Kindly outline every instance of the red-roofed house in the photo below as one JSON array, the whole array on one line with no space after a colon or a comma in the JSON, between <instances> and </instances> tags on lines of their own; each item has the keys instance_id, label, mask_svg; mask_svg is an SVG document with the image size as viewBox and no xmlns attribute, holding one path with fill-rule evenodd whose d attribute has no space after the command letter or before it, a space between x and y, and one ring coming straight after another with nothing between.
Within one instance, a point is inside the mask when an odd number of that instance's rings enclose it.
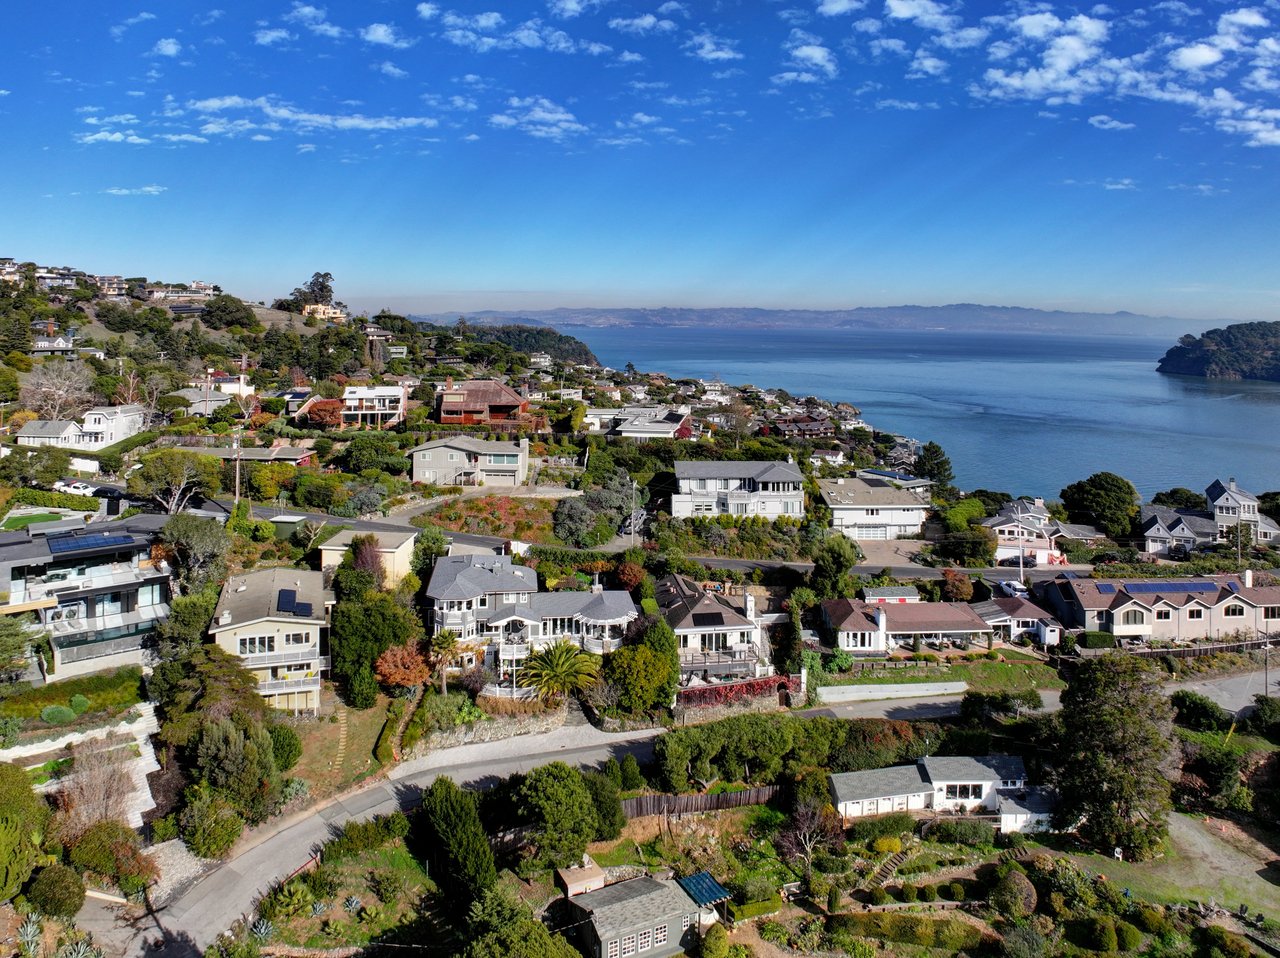
<instances>
[{"instance_id":1,"label":"red-roofed house","mask_svg":"<svg viewBox=\"0 0 1280 958\"><path fill-rule=\"evenodd\" d=\"M528 400L509 387L495 380L477 380L465 381L455 384L450 379L438 397L437 416L440 424L518 424L528 420Z\"/></svg>"}]
</instances>

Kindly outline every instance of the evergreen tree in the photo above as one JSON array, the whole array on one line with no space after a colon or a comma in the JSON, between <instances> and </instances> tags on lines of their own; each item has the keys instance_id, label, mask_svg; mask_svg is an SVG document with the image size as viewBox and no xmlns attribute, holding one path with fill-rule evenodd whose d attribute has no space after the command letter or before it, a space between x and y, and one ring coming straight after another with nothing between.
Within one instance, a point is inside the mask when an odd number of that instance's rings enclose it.
<instances>
[{"instance_id":1,"label":"evergreen tree","mask_svg":"<svg viewBox=\"0 0 1280 958\"><path fill-rule=\"evenodd\" d=\"M427 832L422 843L430 859L431 872L452 904L468 907L481 898L497 880L493 853L480 821L474 796L462 790L446 775L434 780L423 796L422 819Z\"/></svg>"},{"instance_id":2,"label":"evergreen tree","mask_svg":"<svg viewBox=\"0 0 1280 958\"><path fill-rule=\"evenodd\" d=\"M948 499L954 477L951 461L938 443L931 441L923 445L912 467L912 473L919 478L928 479L935 483L935 492L939 498Z\"/></svg>"},{"instance_id":3,"label":"evergreen tree","mask_svg":"<svg viewBox=\"0 0 1280 958\"><path fill-rule=\"evenodd\" d=\"M516 804L532 831L531 840L540 864L554 868L566 867L578 862L598 830L597 814L591 796L580 772L562 762L554 762L530 771L516 791Z\"/></svg>"}]
</instances>

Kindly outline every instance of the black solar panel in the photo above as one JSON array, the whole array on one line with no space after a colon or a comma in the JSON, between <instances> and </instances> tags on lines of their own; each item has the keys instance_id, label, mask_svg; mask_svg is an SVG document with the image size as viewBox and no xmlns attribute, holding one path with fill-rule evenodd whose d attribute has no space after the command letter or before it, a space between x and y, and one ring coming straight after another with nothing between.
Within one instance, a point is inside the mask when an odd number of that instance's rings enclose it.
<instances>
[{"instance_id":1,"label":"black solar panel","mask_svg":"<svg viewBox=\"0 0 1280 958\"><path fill-rule=\"evenodd\" d=\"M295 615L303 617L311 617L312 613L312 604L308 602L306 603L298 602L293 605L293 611Z\"/></svg>"},{"instance_id":2,"label":"black solar panel","mask_svg":"<svg viewBox=\"0 0 1280 958\"><path fill-rule=\"evenodd\" d=\"M296 603L296 590L290 589L283 589L278 592L277 603L277 609L279 612L292 614L294 612Z\"/></svg>"},{"instance_id":3,"label":"black solar panel","mask_svg":"<svg viewBox=\"0 0 1280 958\"><path fill-rule=\"evenodd\" d=\"M50 552L54 554L61 554L110 546L128 546L133 544L133 538L129 536L65 536L46 539Z\"/></svg>"},{"instance_id":4,"label":"black solar panel","mask_svg":"<svg viewBox=\"0 0 1280 958\"><path fill-rule=\"evenodd\" d=\"M1217 592L1219 587L1215 584L1207 582L1183 583L1173 582L1167 583L1149 582L1127 583L1124 589L1132 594L1185 593L1202 593Z\"/></svg>"},{"instance_id":5,"label":"black solar panel","mask_svg":"<svg viewBox=\"0 0 1280 958\"><path fill-rule=\"evenodd\" d=\"M724 616L720 613L694 613L692 616L693 624L698 627L707 626L715 626L724 625Z\"/></svg>"},{"instance_id":6,"label":"black solar panel","mask_svg":"<svg viewBox=\"0 0 1280 958\"><path fill-rule=\"evenodd\" d=\"M1100 594L1115 594L1115 585L1108 583L1100 583L1097 587Z\"/></svg>"}]
</instances>

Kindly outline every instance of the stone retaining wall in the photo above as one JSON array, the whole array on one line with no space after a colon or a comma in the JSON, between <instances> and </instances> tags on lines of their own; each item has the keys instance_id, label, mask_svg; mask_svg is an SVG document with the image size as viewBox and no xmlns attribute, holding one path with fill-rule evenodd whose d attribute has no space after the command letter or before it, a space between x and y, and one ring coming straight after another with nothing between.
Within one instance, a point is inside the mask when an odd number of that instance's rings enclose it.
<instances>
[{"instance_id":1,"label":"stone retaining wall","mask_svg":"<svg viewBox=\"0 0 1280 958\"><path fill-rule=\"evenodd\" d=\"M964 694L968 688L965 682L938 682L936 683L915 683L824 686L817 690L818 700L824 704L903 698L932 697Z\"/></svg>"},{"instance_id":2,"label":"stone retaining wall","mask_svg":"<svg viewBox=\"0 0 1280 958\"><path fill-rule=\"evenodd\" d=\"M563 706L558 709L532 715L500 716L463 725L446 732L434 732L416 745L411 751L402 756L402 760L420 757L433 750L497 741L517 736L547 733L560 728L565 724L567 711Z\"/></svg>"}]
</instances>

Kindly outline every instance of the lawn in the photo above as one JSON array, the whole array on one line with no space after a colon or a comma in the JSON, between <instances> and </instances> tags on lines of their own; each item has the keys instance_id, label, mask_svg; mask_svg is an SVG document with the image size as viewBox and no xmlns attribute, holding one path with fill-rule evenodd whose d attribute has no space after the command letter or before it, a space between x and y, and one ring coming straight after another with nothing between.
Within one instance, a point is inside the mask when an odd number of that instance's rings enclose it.
<instances>
[{"instance_id":1,"label":"lawn","mask_svg":"<svg viewBox=\"0 0 1280 958\"><path fill-rule=\"evenodd\" d=\"M143 700L141 669L136 666L128 666L109 673L87 676L59 681L36 688L28 688L0 700L0 715L17 717L29 721L38 721L42 710L51 705L68 705L72 696L83 695L89 700L88 708L84 710L81 719L91 719L106 714L118 714Z\"/></svg>"},{"instance_id":2,"label":"lawn","mask_svg":"<svg viewBox=\"0 0 1280 958\"><path fill-rule=\"evenodd\" d=\"M24 529L33 524L63 520L65 516L57 514L30 514L26 515L12 516L5 520L0 529L9 530L17 530Z\"/></svg>"},{"instance_id":3,"label":"lawn","mask_svg":"<svg viewBox=\"0 0 1280 958\"><path fill-rule=\"evenodd\" d=\"M326 684L322 691L322 710L337 715L339 710L346 715L346 733L345 748L339 761L339 747L342 737L342 723L325 716L295 726L303 745L302 757L291 773L307 782L312 799L322 799L366 777L380 767L373 755L373 748L386 717L388 699L381 695L373 708L362 710L351 709L337 702L332 686Z\"/></svg>"},{"instance_id":4,"label":"lawn","mask_svg":"<svg viewBox=\"0 0 1280 958\"><path fill-rule=\"evenodd\" d=\"M455 499L426 514L429 521L449 531L516 539L527 542L556 545L561 544L552 531L552 518L558 500L538 498L493 495L474 498Z\"/></svg>"},{"instance_id":5,"label":"lawn","mask_svg":"<svg viewBox=\"0 0 1280 958\"><path fill-rule=\"evenodd\" d=\"M969 662L962 661L948 667L940 666L917 670L902 670L847 679L838 679L835 684L848 685L884 685L947 682L966 682L971 690L980 692L1019 691L1031 689L1060 689L1065 687L1065 683L1052 668L1036 660L1021 655L1013 661L1003 662L984 660Z\"/></svg>"}]
</instances>

